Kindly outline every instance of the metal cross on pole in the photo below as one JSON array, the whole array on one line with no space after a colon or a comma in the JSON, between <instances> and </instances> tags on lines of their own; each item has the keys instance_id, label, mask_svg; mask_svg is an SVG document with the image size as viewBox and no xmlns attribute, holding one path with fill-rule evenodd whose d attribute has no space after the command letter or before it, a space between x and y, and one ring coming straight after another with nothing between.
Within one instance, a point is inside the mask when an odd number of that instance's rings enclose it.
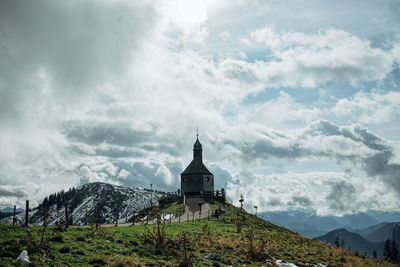
<instances>
[{"instance_id":1,"label":"metal cross on pole","mask_svg":"<svg viewBox=\"0 0 400 267\"><path fill-rule=\"evenodd\" d=\"M241 209L243 209L243 203L244 201L242 193L239 200L239 201L241 205Z\"/></svg>"}]
</instances>

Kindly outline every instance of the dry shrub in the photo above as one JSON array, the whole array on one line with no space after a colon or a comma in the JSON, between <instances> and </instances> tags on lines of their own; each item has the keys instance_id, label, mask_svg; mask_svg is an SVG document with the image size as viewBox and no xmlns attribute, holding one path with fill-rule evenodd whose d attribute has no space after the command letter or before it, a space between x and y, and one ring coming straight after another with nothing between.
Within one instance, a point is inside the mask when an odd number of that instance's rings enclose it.
<instances>
[{"instance_id":1,"label":"dry shrub","mask_svg":"<svg viewBox=\"0 0 400 267\"><path fill-rule=\"evenodd\" d=\"M152 231L146 226L148 225L144 225L146 230L143 234L144 241L147 242L151 243L154 247L155 248L155 252L159 254L165 249L166 241L165 222L166 221L161 219L161 216L162 215L158 214L156 224Z\"/></svg>"},{"instance_id":2,"label":"dry shrub","mask_svg":"<svg viewBox=\"0 0 400 267\"><path fill-rule=\"evenodd\" d=\"M178 256L179 266L189 266L187 267L193 266L194 253L199 241L203 235L203 233L194 231L191 235L187 234L186 232L180 233L179 238L179 243Z\"/></svg>"},{"instance_id":3,"label":"dry shrub","mask_svg":"<svg viewBox=\"0 0 400 267\"><path fill-rule=\"evenodd\" d=\"M144 265L142 264L133 257L131 256L116 256L110 260L109 266L116 267L143 267Z\"/></svg>"},{"instance_id":4,"label":"dry shrub","mask_svg":"<svg viewBox=\"0 0 400 267\"><path fill-rule=\"evenodd\" d=\"M267 245L267 240L263 238L259 235L256 237L257 235L254 229L251 228L246 231L246 235L247 243L246 256L248 260L257 261L266 261L264 260L271 258L269 257L271 256L266 253Z\"/></svg>"}]
</instances>

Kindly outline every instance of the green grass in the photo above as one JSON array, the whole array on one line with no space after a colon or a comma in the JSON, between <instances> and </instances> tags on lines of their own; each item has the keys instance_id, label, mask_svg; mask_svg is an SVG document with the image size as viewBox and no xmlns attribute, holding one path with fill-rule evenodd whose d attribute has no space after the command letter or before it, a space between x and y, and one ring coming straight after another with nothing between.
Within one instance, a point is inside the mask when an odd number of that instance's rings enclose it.
<instances>
[{"instance_id":1,"label":"green grass","mask_svg":"<svg viewBox=\"0 0 400 267\"><path fill-rule=\"evenodd\" d=\"M290 231L262 220L235 207L230 204L210 203L210 207L215 210L220 204L227 213L219 219L213 218L193 222L165 223L165 235L159 250L154 247L155 240L144 237L148 230L152 233L156 226L152 225L145 226L139 225L124 227L101 227L98 231L93 227L71 227L66 230L60 227L47 227L47 236L50 238L47 249L35 249L32 241L30 241L24 227L14 227L6 225L0 225L0 266L15 266L15 260L21 251L26 249L32 262L31 266L161 266L176 266L184 261L183 239L187 239L187 254L193 253L193 257L187 261L192 263L196 266L224 266L229 265L238 266L260 266L265 265L266 261L273 262L272 258L280 259L294 263L300 266L312 266L320 263L329 266L395 266L385 261L368 257L360 257L347 250L305 238ZM36 226L29 227L36 244L40 242L42 227ZM253 247L255 252L251 255L248 234L253 234ZM176 203L166 208L168 214L180 206ZM193 241L197 235L201 237L193 247ZM237 222L240 222L242 232L238 233ZM261 238L265 241L260 250Z\"/></svg>"}]
</instances>

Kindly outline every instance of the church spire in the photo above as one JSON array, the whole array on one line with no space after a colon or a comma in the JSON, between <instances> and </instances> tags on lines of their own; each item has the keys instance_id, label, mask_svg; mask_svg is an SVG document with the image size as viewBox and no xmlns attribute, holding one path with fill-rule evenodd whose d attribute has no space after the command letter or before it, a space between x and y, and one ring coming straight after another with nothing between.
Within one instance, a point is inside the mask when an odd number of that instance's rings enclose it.
<instances>
[{"instance_id":1,"label":"church spire","mask_svg":"<svg viewBox=\"0 0 400 267\"><path fill-rule=\"evenodd\" d=\"M201 161L202 157L202 146L200 142L199 143L198 134L198 128L196 131L196 142L194 143L193 150L193 157L196 158L200 158Z\"/></svg>"}]
</instances>

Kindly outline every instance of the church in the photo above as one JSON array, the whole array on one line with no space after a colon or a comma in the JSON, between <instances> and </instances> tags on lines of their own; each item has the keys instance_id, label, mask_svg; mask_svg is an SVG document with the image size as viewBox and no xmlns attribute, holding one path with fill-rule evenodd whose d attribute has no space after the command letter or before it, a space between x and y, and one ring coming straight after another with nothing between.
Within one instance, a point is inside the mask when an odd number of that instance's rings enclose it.
<instances>
[{"instance_id":1,"label":"church","mask_svg":"<svg viewBox=\"0 0 400 267\"><path fill-rule=\"evenodd\" d=\"M197 197L206 198L210 198L214 196L214 176L207 168L203 163L202 158L202 151L203 153L202 145L198 138L198 132L197 134L197 138L193 146L193 159L183 172L181 174L181 193L183 197L188 198L193 198Z\"/></svg>"}]
</instances>

